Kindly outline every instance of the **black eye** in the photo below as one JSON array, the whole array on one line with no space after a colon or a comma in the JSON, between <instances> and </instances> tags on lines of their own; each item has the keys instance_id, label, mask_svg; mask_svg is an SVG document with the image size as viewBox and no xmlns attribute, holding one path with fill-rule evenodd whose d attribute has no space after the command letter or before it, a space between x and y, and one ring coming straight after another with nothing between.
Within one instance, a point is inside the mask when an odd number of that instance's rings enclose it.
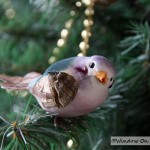
<instances>
[{"instance_id":1,"label":"black eye","mask_svg":"<svg viewBox=\"0 0 150 150\"><path fill-rule=\"evenodd\" d=\"M112 79L114 78L110 78L110 81L114 80Z\"/></svg>"},{"instance_id":2,"label":"black eye","mask_svg":"<svg viewBox=\"0 0 150 150\"><path fill-rule=\"evenodd\" d=\"M90 69L91 68L94 68L95 64L95 62L94 64L93 62L89 64Z\"/></svg>"},{"instance_id":3,"label":"black eye","mask_svg":"<svg viewBox=\"0 0 150 150\"><path fill-rule=\"evenodd\" d=\"M108 87L111 88L113 84L112 84Z\"/></svg>"},{"instance_id":4,"label":"black eye","mask_svg":"<svg viewBox=\"0 0 150 150\"><path fill-rule=\"evenodd\" d=\"M114 80L111 85L108 87L111 88L113 86Z\"/></svg>"}]
</instances>

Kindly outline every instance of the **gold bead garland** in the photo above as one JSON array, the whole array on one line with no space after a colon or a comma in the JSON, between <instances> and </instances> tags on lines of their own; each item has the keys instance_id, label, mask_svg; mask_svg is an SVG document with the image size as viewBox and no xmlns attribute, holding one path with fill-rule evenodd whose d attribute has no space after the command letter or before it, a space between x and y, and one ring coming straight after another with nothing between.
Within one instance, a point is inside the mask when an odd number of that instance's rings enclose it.
<instances>
[{"instance_id":1,"label":"gold bead garland","mask_svg":"<svg viewBox=\"0 0 150 150\"><path fill-rule=\"evenodd\" d=\"M90 38L92 34L91 31L91 27L93 24L93 18L92 18L94 14L94 6L95 0L79 0L81 1L77 1L76 4L77 7L82 7L84 4L86 7L85 12L84 12L86 17L83 22L84 29L83 30L81 33L82 40L79 45L80 51L80 53L78 53L78 56L83 56L87 54L87 50L88 50L90 46L89 45L89 38ZM57 62L57 56L60 52L61 48L66 44L68 37L69 34L74 20L72 18L65 23L65 28L63 29L62 30L60 34L60 39L58 39L57 43L57 47L54 48L52 52L52 56L48 59L49 64L53 64L56 60ZM70 15L73 16L76 14L74 10L70 11Z\"/></svg>"},{"instance_id":2,"label":"gold bead garland","mask_svg":"<svg viewBox=\"0 0 150 150\"><path fill-rule=\"evenodd\" d=\"M77 55L79 56L83 56L87 54L87 50L88 50L90 46L89 45L89 38L90 38L92 34L91 31L91 27L93 24L93 20L92 16L94 15L94 4L95 0L81 0L82 4L84 4L86 7L85 12L84 12L86 16L85 20L83 21L84 29L81 33L82 40L80 44L79 45L80 50L81 52Z\"/></svg>"},{"instance_id":3,"label":"gold bead garland","mask_svg":"<svg viewBox=\"0 0 150 150\"><path fill-rule=\"evenodd\" d=\"M48 61L50 63L48 64L53 64L56 60L57 62L57 57L56 57L60 52L60 48L61 48L66 44L68 36L70 32L71 26L72 28L73 20L74 19L72 19L68 20L65 24L65 28L63 29L62 30L60 34L60 39L58 39L57 43L57 47L54 48L52 52L52 56L50 57ZM74 16L75 14L74 10L73 12L72 10L70 13L71 16Z\"/></svg>"}]
</instances>

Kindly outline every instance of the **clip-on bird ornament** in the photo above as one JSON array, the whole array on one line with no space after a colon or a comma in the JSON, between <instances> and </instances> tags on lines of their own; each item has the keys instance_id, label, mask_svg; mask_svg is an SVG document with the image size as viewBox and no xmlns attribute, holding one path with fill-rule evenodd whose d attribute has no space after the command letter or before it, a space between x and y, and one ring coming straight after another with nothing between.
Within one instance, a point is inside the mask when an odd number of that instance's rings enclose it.
<instances>
[{"instance_id":1,"label":"clip-on bird ornament","mask_svg":"<svg viewBox=\"0 0 150 150\"><path fill-rule=\"evenodd\" d=\"M0 80L4 82L0 83L1 88L5 89L14 90L28 90L35 97L42 108L49 113L54 114L59 116L70 117L80 116L88 113L92 111L102 104L105 99L107 98L109 89L112 85L114 80L115 74L115 70L113 64L109 60L102 56L95 55L95 56L88 57L82 56L84 57L74 57L62 60L55 63L46 69L43 75L38 73L34 72L29 73L23 77L12 77L5 75L0 75Z\"/></svg>"}]
</instances>

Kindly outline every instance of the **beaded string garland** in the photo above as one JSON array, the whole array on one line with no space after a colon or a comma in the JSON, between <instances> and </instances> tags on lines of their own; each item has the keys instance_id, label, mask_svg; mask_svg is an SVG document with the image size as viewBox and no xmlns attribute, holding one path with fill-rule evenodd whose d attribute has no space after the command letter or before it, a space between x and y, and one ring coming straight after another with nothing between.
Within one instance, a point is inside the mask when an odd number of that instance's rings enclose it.
<instances>
[{"instance_id":1,"label":"beaded string garland","mask_svg":"<svg viewBox=\"0 0 150 150\"><path fill-rule=\"evenodd\" d=\"M86 8L84 14L85 12L85 19L83 20L83 24L84 28L81 33L82 40L79 44L79 46L80 52L76 55L80 56L84 56L86 55L89 48L90 47L89 42L89 38L90 38L92 34L91 32L91 28L93 24L94 7L95 1L96 0L81 0L76 2L76 7L80 7L85 6ZM63 28L60 34L60 39L58 39L57 43L57 47L54 48L52 52L52 54L48 61L50 65L57 61L57 59L56 55L58 55L60 51L60 47L61 49L66 43L71 29L74 21L73 18L66 21L65 26L64 30ZM71 17L72 17L76 14L75 11L72 10L70 13Z\"/></svg>"}]
</instances>

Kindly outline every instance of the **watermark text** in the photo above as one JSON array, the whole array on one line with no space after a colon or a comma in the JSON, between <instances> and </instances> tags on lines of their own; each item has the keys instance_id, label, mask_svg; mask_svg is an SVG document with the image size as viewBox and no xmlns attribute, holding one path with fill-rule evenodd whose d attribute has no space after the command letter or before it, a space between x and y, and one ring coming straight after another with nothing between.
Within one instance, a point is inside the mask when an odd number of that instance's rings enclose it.
<instances>
[{"instance_id":1,"label":"watermark text","mask_svg":"<svg viewBox=\"0 0 150 150\"><path fill-rule=\"evenodd\" d=\"M112 136L111 139L111 145L150 145L150 136Z\"/></svg>"}]
</instances>

